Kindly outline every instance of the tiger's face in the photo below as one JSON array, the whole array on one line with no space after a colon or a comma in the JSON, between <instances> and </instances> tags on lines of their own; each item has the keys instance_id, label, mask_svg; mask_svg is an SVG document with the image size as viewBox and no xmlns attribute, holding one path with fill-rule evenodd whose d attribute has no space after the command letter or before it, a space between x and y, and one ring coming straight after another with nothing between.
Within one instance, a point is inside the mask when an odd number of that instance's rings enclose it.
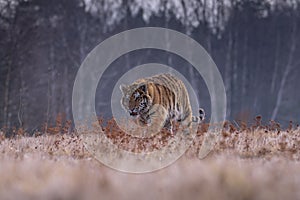
<instances>
[{"instance_id":1,"label":"tiger's face","mask_svg":"<svg viewBox=\"0 0 300 200\"><path fill-rule=\"evenodd\" d=\"M130 86L123 86L125 85L121 86L121 89L123 93L123 97L121 101L121 102L124 107L128 112L130 116L136 118L141 116L149 111L152 104L152 102L150 96L148 95L146 85L139 86L137 89L131 89Z\"/></svg>"},{"instance_id":2,"label":"tiger's face","mask_svg":"<svg viewBox=\"0 0 300 200\"><path fill-rule=\"evenodd\" d=\"M128 111L130 115L131 116L136 117L140 115L148 112L150 108L150 104L149 106L150 101L149 97L147 94L145 88L144 90L144 86L141 87L134 91L130 97L129 102L129 107Z\"/></svg>"}]
</instances>

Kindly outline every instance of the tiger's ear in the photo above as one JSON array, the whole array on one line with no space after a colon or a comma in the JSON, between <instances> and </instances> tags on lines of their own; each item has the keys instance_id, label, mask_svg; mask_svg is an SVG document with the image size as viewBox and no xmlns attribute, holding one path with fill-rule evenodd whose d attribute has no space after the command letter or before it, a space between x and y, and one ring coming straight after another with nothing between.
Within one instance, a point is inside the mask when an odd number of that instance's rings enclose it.
<instances>
[{"instance_id":1,"label":"tiger's ear","mask_svg":"<svg viewBox=\"0 0 300 200\"><path fill-rule=\"evenodd\" d=\"M120 89L124 95L127 91L129 89L127 88L129 87L123 84L121 84L120 87Z\"/></svg>"},{"instance_id":2,"label":"tiger's ear","mask_svg":"<svg viewBox=\"0 0 300 200\"><path fill-rule=\"evenodd\" d=\"M141 90L146 93L147 88L146 84L142 85L138 88Z\"/></svg>"}]
</instances>

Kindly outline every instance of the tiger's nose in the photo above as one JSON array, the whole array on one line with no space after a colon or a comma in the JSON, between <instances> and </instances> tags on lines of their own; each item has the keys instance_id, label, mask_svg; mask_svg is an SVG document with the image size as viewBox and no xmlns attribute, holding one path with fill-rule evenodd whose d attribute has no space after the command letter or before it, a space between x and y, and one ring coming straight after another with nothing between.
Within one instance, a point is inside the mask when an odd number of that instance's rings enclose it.
<instances>
[{"instance_id":1,"label":"tiger's nose","mask_svg":"<svg viewBox=\"0 0 300 200\"><path fill-rule=\"evenodd\" d=\"M130 116L134 116L137 115L137 112L136 112L129 110L129 112Z\"/></svg>"}]
</instances>

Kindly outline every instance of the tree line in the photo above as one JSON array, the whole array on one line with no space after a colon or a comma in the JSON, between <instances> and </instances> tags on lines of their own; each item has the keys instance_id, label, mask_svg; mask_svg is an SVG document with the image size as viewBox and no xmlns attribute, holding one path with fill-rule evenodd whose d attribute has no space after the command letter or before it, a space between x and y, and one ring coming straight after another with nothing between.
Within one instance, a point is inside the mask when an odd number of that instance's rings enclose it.
<instances>
[{"instance_id":1,"label":"tree line","mask_svg":"<svg viewBox=\"0 0 300 200\"><path fill-rule=\"evenodd\" d=\"M300 115L300 95L297 91L300 81L298 77L300 71L299 44L300 26L299 9L300 1L296 0L279 1L271 0L177 0L170 1L164 0L149 1L127 0L105 0L101 1L93 0L77 0L73 1L63 0L42 1L34 0L0 0L0 80L0 127L23 127L30 131L37 129L44 123L53 123L58 113L64 113L66 119L72 119L72 89L77 70L88 53L100 42L112 35L128 29L147 26L165 27L179 31L188 35L200 43L209 53L217 65L221 73L225 84L227 97L227 119L237 121L242 120L251 121L254 116L261 115L267 120L273 119L285 124L292 120L299 123ZM98 114L111 115L107 98L111 93L111 87L122 74L136 65L151 62L158 62L178 68L183 65L190 65L185 61L170 53L156 50L147 49L142 51L132 52L117 59L107 71L97 90L96 107ZM194 87L198 88L198 96L201 101L201 106L207 110L208 116L210 111L210 98L203 80L195 75L192 70L187 70L186 75Z\"/></svg>"}]
</instances>

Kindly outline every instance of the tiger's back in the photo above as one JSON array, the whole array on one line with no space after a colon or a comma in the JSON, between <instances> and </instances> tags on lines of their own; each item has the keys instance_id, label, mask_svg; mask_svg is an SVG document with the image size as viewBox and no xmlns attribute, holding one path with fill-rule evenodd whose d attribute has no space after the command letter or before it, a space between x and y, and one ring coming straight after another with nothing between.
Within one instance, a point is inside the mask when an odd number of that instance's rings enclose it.
<instances>
[{"instance_id":1,"label":"tiger's back","mask_svg":"<svg viewBox=\"0 0 300 200\"><path fill-rule=\"evenodd\" d=\"M163 106L167 110L169 115L167 120L171 120L174 119L178 121L183 121L192 117L191 107L189 99L188 93L184 84L181 80L175 77L170 74L161 74L149 78L148 83L149 85L153 85L153 91L151 91L153 96L154 104L159 104ZM156 98L154 97L159 96Z\"/></svg>"}]
</instances>

